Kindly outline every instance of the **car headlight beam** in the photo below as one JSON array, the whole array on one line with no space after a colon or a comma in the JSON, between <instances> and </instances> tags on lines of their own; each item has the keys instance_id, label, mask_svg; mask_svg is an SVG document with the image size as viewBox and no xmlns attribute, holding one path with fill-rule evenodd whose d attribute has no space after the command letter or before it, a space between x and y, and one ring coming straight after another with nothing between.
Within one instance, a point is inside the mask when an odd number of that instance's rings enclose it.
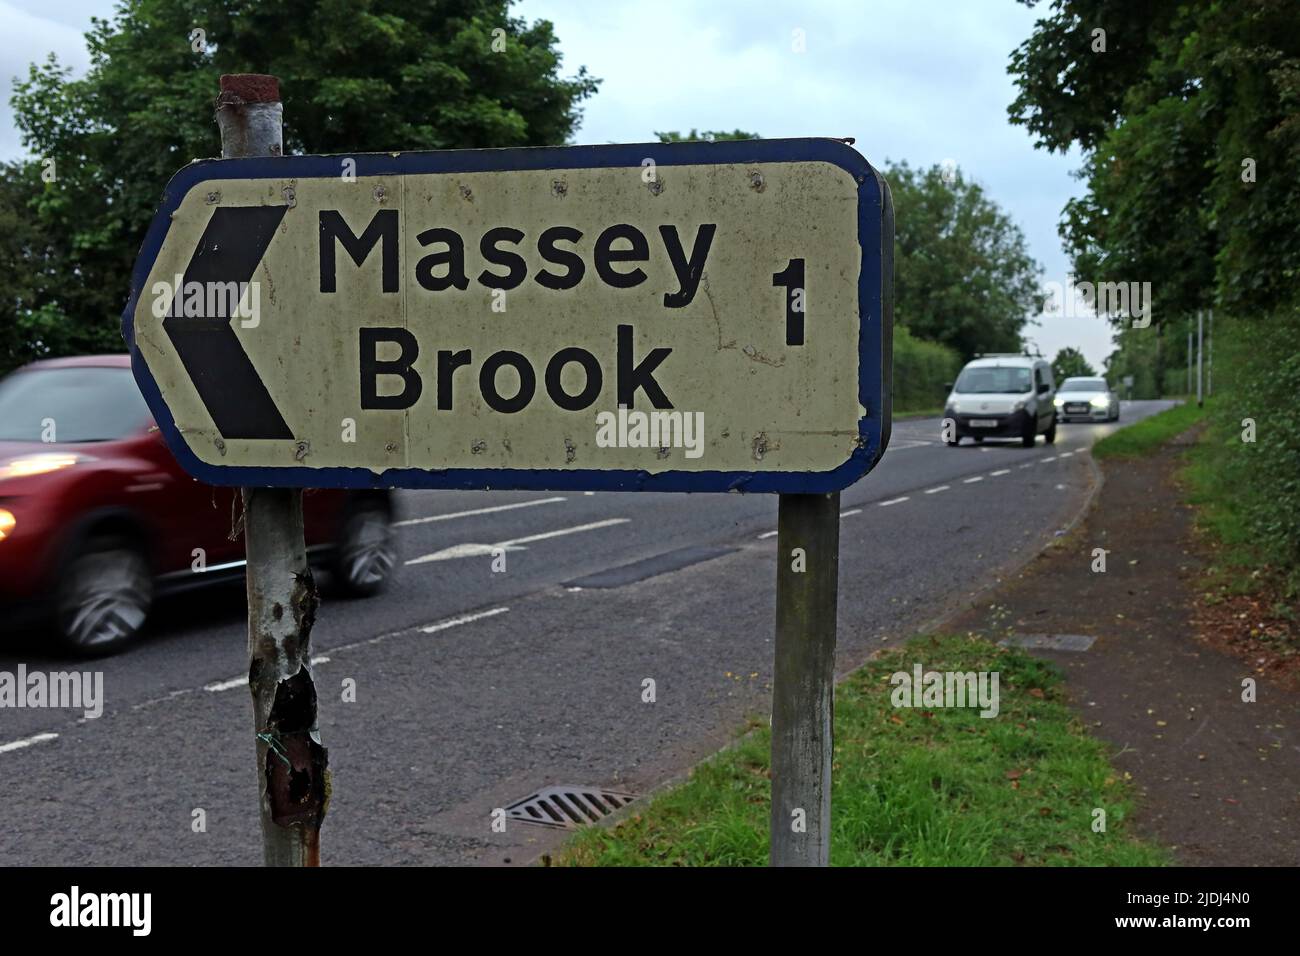
<instances>
[{"instance_id":1,"label":"car headlight beam","mask_svg":"<svg viewBox=\"0 0 1300 956\"><path fill-rule=\"evenodd\" d=\"M63 453L46 453L14 458L0 465L0 479L23 478L49 473L70 467L85 459L79 455Z\"/></svg>"}]
</instances>

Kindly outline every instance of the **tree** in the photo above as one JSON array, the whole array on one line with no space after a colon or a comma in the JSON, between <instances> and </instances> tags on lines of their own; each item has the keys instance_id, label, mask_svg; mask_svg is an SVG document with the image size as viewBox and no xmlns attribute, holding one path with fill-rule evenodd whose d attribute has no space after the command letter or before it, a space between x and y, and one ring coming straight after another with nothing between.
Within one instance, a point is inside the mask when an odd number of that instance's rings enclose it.
<instances>
[{"instance_id":1,"label":"tree","mask_svg":"<svg viewBox=\"0 0 1300 956\"><path fill-rule=\"evenodd\" d=\"M1097 374L1080 351L1072 347L1067 347L1058 351L1056 356L1051 363L1055 379L1058 383L1069 377L1091 377Z\"/></svg>"},{"instance_id":2,"label":"tree","mask_svg":"<svg viewBox=\"0 0 1300 956\"><path fill-rule=\"evenodd\" d=\"M738 129L731 132L721 131L708 131L698 132L693 128L688 135L683 136L680 132L675 131L667 132L654 132L660 143L690 142L708 142L758 139L761 138L758 134L746 132Z\"/></svg>"},{"instance_id":3,"label":"tree","mask_svg":"<svg viewBox=\"0 0 1300 956\"><path fill-rule=\"evenodd\" d=\"M1156 301L1155 320L1180 321L1196 308L1217 303L1241 314L1272 314L1297 301L1296 280L1300 273L1300 44L1300 10L1284 0L1153 0L1133 5L1107 0L1052 0L1050 11L1010 60L1019 94L1009 108L1011 119L1035 133L1037 146L1063 152L1073 145L1083 148L1086 195L1066 206L1061 229L1079 278L1091 281L1150 281ZM1105 51L1094 47L1097 30L1104 30Z\"/></svg>"},{"instance_id":4,"label":"tree","mask_svg":"<svg viewBox=\"0 0 1300 956\"><path fill-rule=\"evenodd\" d=\"M1040 267L1029 254L1020 228L985 194L982 187L965 179L959 170L934 166L924 171L886 161L885 175L890 184L895 208L895 319L918 337L950 346L967 359L984 351L1018 351L1022 346L1021 332L1031 315L1040 312L1044 301L1038 282Z\"/></svg>"},{"instance_id":5,"label":"tree","mask_svg":"<svg viewBox=\"0 0 1300 956\"><path fill-rule=\"evenodd\" d=\"M599 83L581 67L574 76L562 77L553 26L543 19L530 24L509 15L510 0L441 0L437 4L400 0L126 0L111 20L95 19L87 38L92 63L84 78L75 80L52 58L32 68L13 96L16 121L36 159L22 167L27 197L6 192L0 215L13 210L28 237L4 240L23 254L16 268L46 271L34 298L4 286L0 306L1 341L23 336L25 322L54 323L66 337L42 339L47 352L71 348L121 348L116 319L126 298L131 265L165 182L191 158L219 154L219 138L209 110L222 73L261 72L278 75L285 105L286 151L338 152L557 144L565 142L578 124L580 104ZM53 161L54 183L43 183L34 175Z\"/></svg>"}]
</instances>

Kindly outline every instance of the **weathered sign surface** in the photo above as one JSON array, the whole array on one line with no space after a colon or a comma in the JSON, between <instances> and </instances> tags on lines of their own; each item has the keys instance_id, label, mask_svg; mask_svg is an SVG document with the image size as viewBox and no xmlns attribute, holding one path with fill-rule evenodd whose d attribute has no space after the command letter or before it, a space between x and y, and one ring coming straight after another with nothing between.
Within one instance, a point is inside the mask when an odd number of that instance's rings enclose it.
<instances>
[{"instance_id":1,"label":"weathered sign surface","mask_svg":"<svg viewBox=\"0 0 1300 956\"><path fill-rule=\"evenodd\" d=\"M166 440L188 471L207 482L239 485L820 492L842 489L871 469L888 444L893 221L887 184L856 151L835 139L806 139L217 160L193 163L172 178L137 262L124 324L136 375Z\"/></svg>"}]
</instances>

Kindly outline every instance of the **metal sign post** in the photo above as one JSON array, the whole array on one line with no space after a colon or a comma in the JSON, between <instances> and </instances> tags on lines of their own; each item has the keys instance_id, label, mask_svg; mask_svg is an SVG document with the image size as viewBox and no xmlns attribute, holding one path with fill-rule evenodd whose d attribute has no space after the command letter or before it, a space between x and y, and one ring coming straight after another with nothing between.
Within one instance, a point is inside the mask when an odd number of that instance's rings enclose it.
<instances>
[{"instance_id":1,"label":"metal sign post","mask_svg":"<svg viewBox=\"0 0 1300 956\"><path fill-rule=\"evenodd\" d=\"M1203 381L1204 351L1204 327L1202 310L1198 310L1197 317L1196 393L1198 407L1203 407L1203 391L1202 387Z\"/></svg>"},{"instance_id":2,"label":"metal sign post","mask_svg":"<svg viewBox=\"0 0 1300 956\"><path fill-rule=\"evenodd\" d=\"M315 608L291 583L308 581L292 499L264 496L265 487L432 488L776 493L781 494L773 754L773 863L826 863L839 492L868 472L885 452L890 430L893 217L888 184L843 140L796 139L285 157L264 155L190 164L170 182L139 256L124 321L135 373L165 440L187 471L206 482L249 487L250 595L272 606ZM276 565L257 542L272 539L257 511L263 501L276 501ZM308 612L278 630L258 625L278 647L311 626ZM295 740L316 739L313 692L311 710L295 711ZM239 292L237 313L202 295L215 285ZM270 752L287 751L288 767L308 758L268 729ZM278 684L301 672L310 691L304 643ZM173 283L186 287L183 309L166 293Z\"/></svg>"}]
</instances>

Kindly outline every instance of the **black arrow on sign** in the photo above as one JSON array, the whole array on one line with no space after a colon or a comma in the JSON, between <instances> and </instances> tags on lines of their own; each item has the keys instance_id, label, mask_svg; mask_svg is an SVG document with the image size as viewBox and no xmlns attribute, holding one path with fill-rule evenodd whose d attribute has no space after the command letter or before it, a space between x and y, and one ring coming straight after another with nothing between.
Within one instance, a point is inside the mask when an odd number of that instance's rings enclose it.
<instances>
[{"instance_id":1,"label":"black arrow on sign","mask_svg":"<svg viewBox=\"0 0 1300 956\"><path fill-rule=\"evenodd\" d=\"M162 324L199 395L224 439L289 439L294 436L234 333L231 315L206 315L209 296L204 295L203 316L170 315L183 303L183 293L192 281L207 289L210 283L249 283L286 212L287 206L216 208L188 264L181 289L175 290L172 308ZM222 296L213 296L214 302L230 302Z\"/></svg>"}]
</instances>

